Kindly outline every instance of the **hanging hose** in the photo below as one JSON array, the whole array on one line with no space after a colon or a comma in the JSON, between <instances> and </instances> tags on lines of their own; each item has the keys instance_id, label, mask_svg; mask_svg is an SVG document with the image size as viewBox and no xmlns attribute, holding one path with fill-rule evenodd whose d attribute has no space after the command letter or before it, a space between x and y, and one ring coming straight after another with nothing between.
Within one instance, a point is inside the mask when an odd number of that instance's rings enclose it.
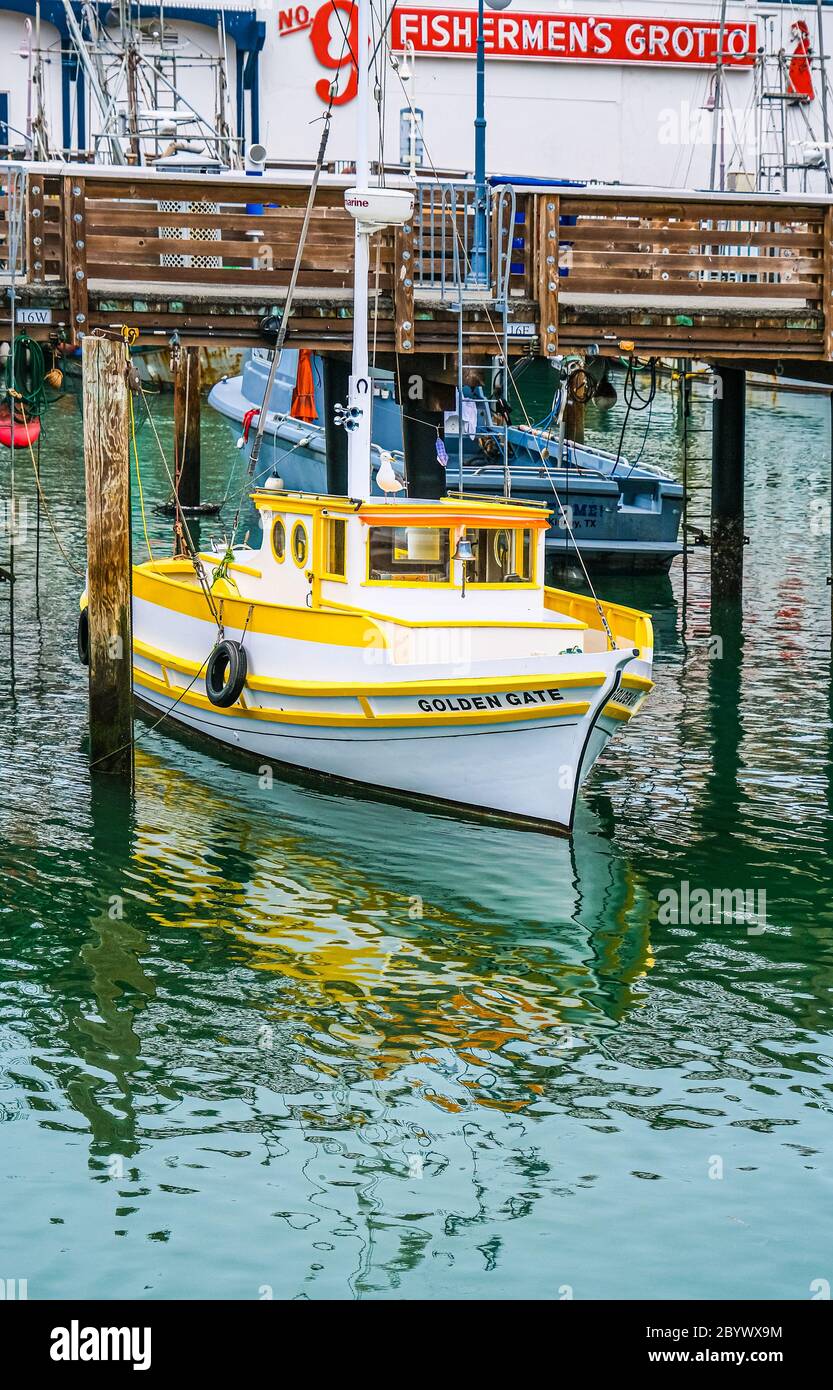
<instances>
[{"instance_id":1,"label":"hanging hose","mask_svg":"<svg viewBox=\"0 0 833 1390\"><path fill-rule=\"evenodd\" d=\"M546 431L560 418L563 391L566 391L568 403L585 405L595 399L600 385L583 364L579 362L568 370L565 377L560 379L555 391L549 413L531 427L538 431ZM520 397L516 387L516 394Z\"/></svg>"},{"instance_id":2,"label":"hanging hose","mask_svg":"<svg viewBox=\"0 0 833 1390\"><path fill-rule=\"evenodd\" d=\"M636 362L633 356L627 358L625 382L623 388L623 396L626 406L625 414L620 434L613 474L615 474L620 461L627 425L632 412L649 411L648 421L650 425L650 412L656 395L657 385L656 359L652 357L649 362L650 382L647 394L641 393L636 380ZM645 443L644 438L640 458Z\"/></svg>"},{"instance_id":3,"label":"hanging hose","mask_svg":"<svg viewBox=\"0 0 833 1390\"><path fill-rule=\"evenodd\" d=\"M46 369L43 353L39 343L29 337L28 333L22 332L14 337L4 368L3 381L6 396L11 398L14 403L10 408L19 422L23 408L30 420L39 415L46 402L45 387Z\"/></svg>"}]
</instances>

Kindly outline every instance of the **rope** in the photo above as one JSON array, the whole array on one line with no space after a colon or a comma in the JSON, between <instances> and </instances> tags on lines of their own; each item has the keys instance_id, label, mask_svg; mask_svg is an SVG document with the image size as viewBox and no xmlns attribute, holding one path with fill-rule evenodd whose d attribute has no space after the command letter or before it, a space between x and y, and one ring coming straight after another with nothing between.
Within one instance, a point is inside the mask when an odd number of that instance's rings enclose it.
<instances>
[{"instance_id":1,"label":"rope","mask_svg":"<svg viewBox=\"0 0 833 1390\"><path fill-rule=\"evenodd\" d=\"M205 575L205 570L194 545L186 519L180 506L176 489L159 435L149 407L144 389L139 381L139 392L145 405L146 415L158 447L164 468L171 486L177 511L177 522L197 578L221 638L224 634L223 624Z\"/></svg>"},{"instance_id":2,"label":"rope","mask_svg":"<svg viewBox=\"0 0 833 1390\"><path fill-rule=\"evenodd\" d=\"M49 508L42 486L37 462L27 428L27 442L38 494L40 501L59 551L65 562L72 572L82 581L85 577L84 570L78 568L65 549L54 523ZM23 415L23 424L27 424L24 405L21 399L21 411Z\"/></svg>"},{"instance_id":3,"label":"rope","mask_svg":"<svg viewBox=\"0 0 833 1390\"><path fill-rule=\"evenodd\" d=\"M234 552L231 546L227 546L226 550L219 564L215 568L210 587L213 591L215 585L222 579L233 585L235 589L239 590L234 577L229 574L229 567L234 561Z\"/></svg>"},{"instance_id":4,"label":"rope","mask_svg":"<svg viewBox=\"0 0 833 1390\"><path fill-rule=\"evenodd\" d=\"M129 417L131 438L140 502L142 520L145 540L150 559L154 559L153 552L149 536L146 515L143 487L141 476L136 429L135 411L132 390L128 383ZM132 349L139 336L138 328L125 325L122 328L122 336L130 362L132 355Z\"/></svg>"},{"instance_id":5,"label":"rope","mask_svg":"<svg viewBox=\"0 0 833 1390\"><path fill-rule=\"evenodd\" d=\"M135 412L132 391L129 391L129 415L131 435L143 527L145 540L150 559L154 559L153 552L149 536L147 522L136 434Z\"/></svg>"}]
</instances>

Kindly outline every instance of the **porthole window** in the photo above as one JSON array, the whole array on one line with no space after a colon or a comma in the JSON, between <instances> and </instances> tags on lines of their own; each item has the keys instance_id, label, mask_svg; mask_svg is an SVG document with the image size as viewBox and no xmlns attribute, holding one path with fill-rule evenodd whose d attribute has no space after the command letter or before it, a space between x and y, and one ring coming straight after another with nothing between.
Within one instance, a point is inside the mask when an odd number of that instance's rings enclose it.
<instances>
[{"instance_id":1,"label":"porthole window","mask_svg":"<svg viewBox=\"0 0 833 1390\"><path fill-rule=\"evenodd\" d=\"M286 534L283 520L279 518L274 521L272 528L272 546L275 557L280 563L285 559L286 542Z\"/></svg>"},{"instance_id":2,"label":"porthole window","mask_svg":"<svg viewBox=\"0 0 833 1390\"><path fill-rule=\"evenodd\" d=\"M293 528L291 545L293 558L298 567L303 567L306 562L308 550L308 544L307 533L303 523L298 521Z\"/></svg>"}]
</instances>

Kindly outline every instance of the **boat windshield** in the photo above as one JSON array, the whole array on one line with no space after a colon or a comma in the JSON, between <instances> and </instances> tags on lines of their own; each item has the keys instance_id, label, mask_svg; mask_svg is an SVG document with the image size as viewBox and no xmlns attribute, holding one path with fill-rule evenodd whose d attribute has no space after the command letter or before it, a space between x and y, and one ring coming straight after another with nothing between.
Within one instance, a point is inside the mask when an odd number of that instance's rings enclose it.
<instances>
[{"instance_id":1,"label":"boat windshield","mask_svg":"<svg viewBox=\"0 0 833 1390\"><path fill-rule=\"evenodd\" d=\"M448 583L450 579L450 537L448 529L418 526L370 527L368 546L369 560L369 581L374 582L409 582Z\"/></svg>"},{"instance_id":2,"label":"boat windshield","mask_svg":"<svg viewBox=\"0 0 833 1390\"><path fill-rule=\"evenodd\" d=\"M533 556L532 533L529 528L468 528L465 534L471 545L474 559L468 563L467 582L472 585L531 582L533 578Z\"/></svg>"}]
</instances>

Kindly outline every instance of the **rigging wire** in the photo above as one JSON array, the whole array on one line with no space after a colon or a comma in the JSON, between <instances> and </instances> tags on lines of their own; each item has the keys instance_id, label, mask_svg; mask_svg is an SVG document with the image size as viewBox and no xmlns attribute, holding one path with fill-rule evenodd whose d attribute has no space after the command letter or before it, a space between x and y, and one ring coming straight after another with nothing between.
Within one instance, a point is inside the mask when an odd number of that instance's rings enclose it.
<instances>
[{"instance_id":1,"label":"rigging wire","mask_svg":"<svg viewBox=\"0 0 833 1390\"><path fill-rule=\"evenodd\" d=\"M309 227L325 156L331 126L333 106L337 92L337 80L330 84L328 105L324 114L321 139L299 237L299 241L283 308L283 312L272 354L256 430L248 465L248 476L254 477L266 426L269 402L288 329L294 295L299 275ZM233 546L239 522L240 510L238 506L232 528L230 546ZM345 35L340 62L350 39Z\"/></svg>"},{"instance_id":2,"label":"rigging wire","mask_svg":"<svg viewBox=\"0 0 833 1390\"><path fill-rule=\"evenodd\" d=\"M560 522L571 540L585 580L600 618L610 647L615 650L615 641L602 605L599 600L585 563L578 546L566 511L559 495L542 448L540 439L535 436L525 403L518 394L518 401L538 451L540 461L552 489L560 514ZM488 306L485 302L482 306L490 330L498 347L498 355L503 356L502 340ZM452 230L455 241L470 273L471 269L470 259L455 219ZM424 153L436 183L442 185L428 145L423 134ZM394 69L406 99L410 102L398 65ZM460 478L462 487L463 472L461 467Z\"/></svg>"}]
</instances>

